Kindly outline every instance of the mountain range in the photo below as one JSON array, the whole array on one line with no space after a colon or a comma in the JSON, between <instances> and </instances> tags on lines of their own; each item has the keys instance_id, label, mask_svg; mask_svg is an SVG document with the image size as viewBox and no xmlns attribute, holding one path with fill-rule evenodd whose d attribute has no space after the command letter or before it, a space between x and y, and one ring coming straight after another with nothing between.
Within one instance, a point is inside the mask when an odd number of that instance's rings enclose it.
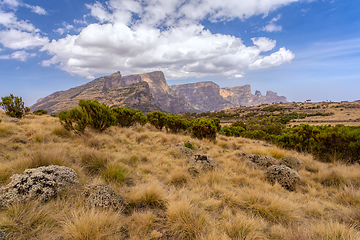
<instances>
[{"instance_id":1,"label":"mountain range","mask_svg":"<svg viewBox=\"0 0 360 240\"><path fill-rule=\"evenodd\" d=\"M269 91L263 96L258 90L252 95L250 85L222 88L210 81L168 86L164 74L160 71L124 76L119 72L106 76L100 77L83 85L72 88L68 90L55 92L48 96L39 99L35 104L30 107L31 111L35 111L41 109L48 111L49 114L56 114L63 110L76 107L80 99L95 99L111 107L124 106L131 108L135 108L145 113L158 110L171 113L190 112L198 112L215 111L243 106L254 106L266 103L281 102L287 102L286 97L277 95L277 93Z\"/></svg>"}]
</instances>

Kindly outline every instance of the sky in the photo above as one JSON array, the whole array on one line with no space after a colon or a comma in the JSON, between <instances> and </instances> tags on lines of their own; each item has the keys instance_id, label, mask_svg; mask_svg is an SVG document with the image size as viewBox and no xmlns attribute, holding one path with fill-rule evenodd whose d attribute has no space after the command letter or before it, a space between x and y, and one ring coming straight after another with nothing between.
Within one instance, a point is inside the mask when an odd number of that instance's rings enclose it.
<instances>
[{"instance_id":1,"label":"sky","mask_svg":"<svg viewBox=\"0 0 360 240\"><path fill-rule=\"evenodd\" d=\"M57 91L64 90L81 85L98 77L107 75L120 71L123 76L154 71L163 71L169 85L206 81L213 81L221 87L238 86L250 84L253 92L260 90L263 94L270 90L287 97L288 101L302 102L311 98L312 102L329 101L351 101L360 100L360 0L196 0L103 0L99 1L87 0L0 0L0 97L12 94L22 97L26 106L32 105L39 99Z\"/></svg>"}]
</instances>

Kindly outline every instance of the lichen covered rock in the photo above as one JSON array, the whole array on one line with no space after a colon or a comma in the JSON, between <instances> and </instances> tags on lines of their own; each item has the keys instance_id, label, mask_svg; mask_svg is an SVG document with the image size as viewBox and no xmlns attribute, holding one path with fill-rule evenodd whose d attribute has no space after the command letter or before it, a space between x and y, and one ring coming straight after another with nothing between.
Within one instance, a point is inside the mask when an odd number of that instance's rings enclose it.
<instances>
[{"instance_id":1,"label":"lichen covered rock","mask_svg":"<svg viewBox=\"0 0 360 240\"><path fill-rule=\"evenodd\" d=\"M85 201L85 205L90 208L100 207L101 208L112 208L116 211L121 211L126 207L127 203L123 196L118 193L113 189L110 186L103 184L100 183L98 184L88 186L84 193L83 193L86 199Z\"/></svg>"},{"instance_id":2,"label":"lichen covered rock","mask_svg":"<svg viewBox=\"0 0 360 240\"><path fill-rule=\"evenodd\" d=\"M274 165L267 168L266 176L268 181L273 184L277 182L283 187L289 190L295 190L297 185L300 181L300 177L298 173L294 170L284 165Z\"/></svg>"},{"instance_id":3,"label":"lichen covered rock","mask_svg":"<svg viewBox=\"0 0 360 240\"><path fill-rule=\"evenodd\" d=\"M266 156L254 154L249 154L241 153L240 156L248 158L250 161L251 166L257 167L261 169L266 169L271 166L273 165L277 165L278 163L278 161L274 158L270 156Z\"/></svg>"},{"instance_id":4,"label":"lichen covered rock","mask_svg":"<svg viewBox=\"0 0 360 240\"><path fill-rule=\"evenodd\" d=\"M284 165L289 167L297 171L303 167L304 166L304 162L301 160L295 157L284 157L280 159L279 165Z\"/></svg>"},{"instance_id":5,"label":"lichen covered rock","mask_svg":"<svg viewBox=\"0 0 360 240\"><path fill-rule=\"evenodd\" d=\"M0 207L10 204L18 202L25 201L29 199L35 199L44 202L57 195L62 189L68 185L74 184L78 183L77 173L72 169L67 167L61 166L51 165L49 166L30 169L26 169L23 174L16 174L11 177L11 182L5 187L1 189L3 193L0 197Z\"/></svg>"},{"instance_id":6,"label":"lichen covered rock","mask_svg":"<svg viewBox=\"0 0 360 240\"><path fill-rule=\"evenodd\" d=\"M195 154L188 162L191 164L200 166L203 170L211 170L216 167L219 166L219 163L218 163L211 158L210 159L209 155L205 155Z\"/></svg>"}]
</instances>

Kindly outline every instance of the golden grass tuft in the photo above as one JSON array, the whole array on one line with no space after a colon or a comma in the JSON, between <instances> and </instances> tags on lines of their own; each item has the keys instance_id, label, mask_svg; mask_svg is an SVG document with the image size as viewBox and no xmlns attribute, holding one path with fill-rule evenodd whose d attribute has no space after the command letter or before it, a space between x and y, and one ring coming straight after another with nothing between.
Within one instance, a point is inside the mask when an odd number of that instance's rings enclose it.
<instances>
[{"instance_id":1,"label":"golden grass tuft","mask_svg":"<svg viewBox=\"0 0 360 240\"><path fill-rule=\"evenodd\" d=\"M169 206L166 213L170 227L169 232L173 239L195 239L199 237L204 231L206 227L206 221L204 215L195 211L193 205L187 200L182 200L178 201L170 202Z\"/></svg>"},{"instance_id":2,"label":"golden grass tuft","mask_svg":"<svg viewBox=\"0 0 360 240\"><path fill-rule=\"evenodd\" d=\"M108 210L104 211L92 209L83 209L79 208L81 209L76 209L69 213L67 213L62 223L62 227L60 235L65 239L83 240L85 239L89 240L110 239L121 239L123 229L122 222L122 216L115 212Z\"/></svg>"},{"instance_id":3,"label":"golden grass tuft","mask_svg":"<svg viewBox=\"0 0 360 240\"><path fill-rule=\"evenodd\" d=\"M131 207L132 206L138 208L146 207L155 208L165 208L167 204L166 194L165 190L162 186L162 184L156 181L154 181L149 183L136 186L130 190L130 192L127 197L128 200Z\"/></svg>"},{"instance_id":4,"label":"golden grass tuft","mask_svg":"<svg viewBox=\"0 0 360 240\"><path fill-rule=\"evenodd\" d=\"M236 215L232 215L226 218L222 221L221 226L230 239L243 239L250 240L267 239L264 233L267 226L266 222L260 218L250 217L244 214L238 213Z\"/></svg>"},{"instance_id":5,"label":"golden grass tuft","mask_svg":"<svg viewBox=\"0 0 360 240\"><path fill-rule=\"evenodd\" d=\"M97 174L101 172L101 171L105 169L110 157L105 153L94 149L86 149L88 150L84 151L81 157L81 166L90 174Z\"/></svg>"},{"instance_id":6,"label":"golden grass tuft","mask_svg":"<svg viewBox=\"0 0 360 240\"><path fill-rule=\"evenodd\" d=\"M352 226L349 226L338 222L333 220L328 220L330 221L322 222L318 222L312 225L311 228L313 236L314 236L313 239L321 239L328 240L326 239L346 240L356 240L360 239L360 235L358 231Z\"/></svg>"}]
</instances>

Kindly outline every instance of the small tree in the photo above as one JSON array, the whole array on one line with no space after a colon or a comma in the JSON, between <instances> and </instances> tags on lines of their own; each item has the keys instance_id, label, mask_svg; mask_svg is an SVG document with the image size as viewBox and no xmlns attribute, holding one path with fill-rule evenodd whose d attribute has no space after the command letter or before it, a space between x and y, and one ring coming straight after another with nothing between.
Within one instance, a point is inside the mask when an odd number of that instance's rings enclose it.
<instances>
[{"instance_id":1,"label":"small tree","mask_svg":"<svg viewBox=\"0 0 360 240\"><path fill-rule=\"evenodd\" d=\"M24 114L30 111L31 110L27 107L25 107L23 100L22 102L22 97L18 97L13 95L14 94L10 94L10 96L2 97L1 99L0 106L4 109L6 114L11 117L22 118Z\"/></svg>"}]
</instances>

